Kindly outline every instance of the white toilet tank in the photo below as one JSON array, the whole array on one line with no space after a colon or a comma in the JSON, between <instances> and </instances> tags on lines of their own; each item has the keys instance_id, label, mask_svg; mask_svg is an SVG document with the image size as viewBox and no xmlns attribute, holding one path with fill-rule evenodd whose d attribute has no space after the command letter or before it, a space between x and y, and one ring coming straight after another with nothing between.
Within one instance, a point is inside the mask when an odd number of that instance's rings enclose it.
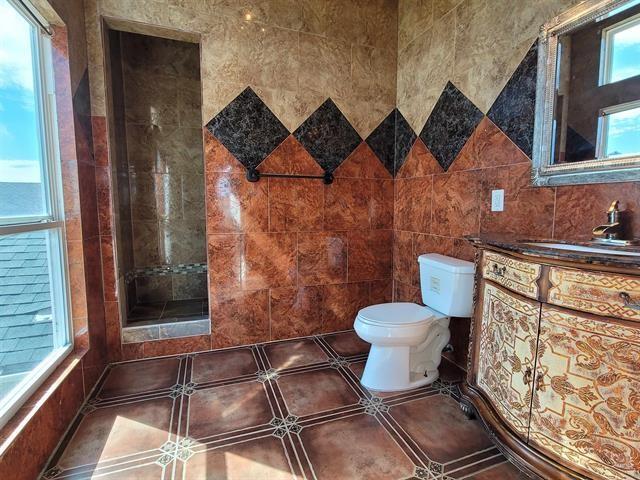
<instances>
[{"instance_id":1,"label":"white toilet tank","mask_svg":"<svg viewBox=\"0 0 640 480\"><path fill-rule=\"evenodd\" d=\"M470 317L472 313L474 278L474 263L438 254L421 254L418 259L419 265L421 289L423 303L428 307L448 316L459 317Z\"/></svg>"}]
</instances>

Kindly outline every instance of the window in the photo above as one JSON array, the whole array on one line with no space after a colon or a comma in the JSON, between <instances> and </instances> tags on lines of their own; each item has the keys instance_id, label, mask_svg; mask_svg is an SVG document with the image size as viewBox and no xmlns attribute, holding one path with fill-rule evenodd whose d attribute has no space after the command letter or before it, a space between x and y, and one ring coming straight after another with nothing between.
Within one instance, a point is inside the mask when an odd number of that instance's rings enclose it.
<instances>
[{"instance_id":1,"label":"window","mask_svg":"<svg viewBox=\"0 0 640 480\"><path fill-rule=\"evenodd\" d=\"M600 71L600 86L617 82L640 74L640 64L637 59L640 58L640 15L636 15L620 22L610 27L603 29L602 34L602 49Z\"/></svg>"},{"instance_id":2,"label":"window","mask_svg":"<svg viewBox=\"0 0 640 480\"><path fill-rule=\"evenodd\" d=\"M26 399L71 350L69 319L70 315L61 196L61 183L59 167L53 89L50 40L31 11L13 0L0 0L0 425L4 424Z\"/></svg>"},{"instance_id":3,"label":"window","mask_svg":"<svg viewBox=\"0 0 640 480\"><path fill-rule=\"evenodd\" d=\"M600 115L598 129L598 146L596 158L621 157L636 155L640 153L640 137L638 133L640 130L640 101L636 101L611 107L601 110Z\"/></svg>"}]
</instances>

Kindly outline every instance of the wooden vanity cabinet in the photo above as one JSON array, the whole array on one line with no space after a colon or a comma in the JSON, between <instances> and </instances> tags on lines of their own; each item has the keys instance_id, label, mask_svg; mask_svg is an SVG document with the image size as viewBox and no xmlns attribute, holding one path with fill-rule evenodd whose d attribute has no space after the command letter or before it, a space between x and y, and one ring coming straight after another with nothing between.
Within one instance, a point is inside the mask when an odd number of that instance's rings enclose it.
<instances>
[{"instance_id":1,"label":"wooden vanity cabinet","mask_svg":"<svg viewBox=\"0 0 640 480\"><path fill-rule=\"evenodd\" d=\"M640 312L627 306L620 296L622 291L640 300L640 276L610 271L598 271L587 265L554 265L554 259L516 257L503 252L480 250L477 258L475 304L470 346L467 384L463 385L462 407L468 412L475 411L484 422L505 454L527 471L541 478L640 479Z\"/></svg>"}]
</instances>

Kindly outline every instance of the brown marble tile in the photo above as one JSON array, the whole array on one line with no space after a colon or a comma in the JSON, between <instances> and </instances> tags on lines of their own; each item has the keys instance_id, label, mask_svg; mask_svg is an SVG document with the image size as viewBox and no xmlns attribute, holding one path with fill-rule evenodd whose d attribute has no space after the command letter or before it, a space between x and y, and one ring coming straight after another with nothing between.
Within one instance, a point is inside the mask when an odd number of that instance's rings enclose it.
<instances>
[{"instance_id":1,"label":"brown marble tile","mask_svg":"<svg viewBox=\"0 0 640 480\"><path fill-rule=\"evenodd\" d=\"M397 174L397 178L402 178L423 177L439 173L443 173L443 169L436 160L420 138L418 138L410 150L408 155Z\"/></svg>"},{"instance_id":2,"label":"brown marble tile","mask_svg":"<svg viewBox=\"0 0 640 480\"><path fill-rule=\"evenodd\" d=\"M463 238L454 238L454 244L452 256L454 257L473 262L476 254L476 250L474 246L470 242Z\"/></svg>"},{"instance_id":3,"label":"brown marble tile","mask_svg":"<svg viewBox=\"0 0 640 480\"><path fill-rule=\"evenodd\" d=\"M244 241L244 235L234 234L216 234L212 235L208 235L208 271L211 289L239 288L241 286L242 274L242 264Z\"/></svg>"},{"instance_id":4,"label":"brown marble tile","mask_svg":"<svg viewBox=\"0 0 640 480\"><path fill-rule=\"evenodd\" d=\"M269 198L269 229L274 232L289 231L315 231L322 230L323 226L324 187L322 181L311 179L278 179L268 178Z\"/></svg>"},{"instance_id":5,"label":"brown marble tile","mask_svg":"<svg viewBox=\"0 0 640 480\"><path fill-rule=\"evenodd\" d=\"M119 303L116 301L106 301L104 305L105 311L105 319L106 347L108 355L108 360L111 362L120 360L119 356L121 339L120 336L120 320Z\"/></svg>"},{"instance_id":6,"label":"brown marble tile","mask_svg":"<svg viewBox=\"0 0 640 480\"><path fill-rule=\"evenodd\" d=\"M328 361L328 357L320 347L311 339L302 339L298 340L291 340L283 342L276 342L265 345L264 350L272 367L279 370Z\"/></svg>"},{"instance_id":7,"label":"brown marble tile","mask_svg":"<svg viewBox=\"0 0 640 480\"><path fill-rule=\"evenodd\" d=\"M369 305L369 283L350 283L346 284L325 285L325 294L322 326L323 332L333 332L353 328L353 324L358 311L363 308Z\"/></svg>"},{"instance_id":8,"label":"brown marble tile","mask_svg":"<svg viewBox=\"0 0 640 480\"><path fill-rule=\"evenodd\" d=\"M73 320L81 318L87 319L87 302L85 286L84 267L83 263L74 263L69 265L69 278L71 297L71 311Z\"/></svg>"},{"instance_id":9,"label":"brown marble tile","mask_svg":"<svg viewBox=\"0 0 640 480\"><path fill-rule=\"evenodd\" d=\"M397 280L394 280L394 302L411 302L415 303L422 304L421 296L420 287L415 285L407 284Z\"/></svg>"},{"instance_id":10,"label":"brown marble tile","mask_svg":"<svg viewBox=\"0 0 640 480\"><path fill-rule=\"evenodd\" d=\"M343 162L334 172L334 177L357 178L368 178L391 179L391 175L383 165L375 153L371 149L364 140Z\"/></svg>"},{"instance_id":11,"label":"brown marble tile","mask_svg":"<svg viewBox=\"0 0 640 480\"><path fill-rule=\"evenodd\" d=\"M93 464L151 449L158 448L168 440L171 415L172 398L161 398L97 409L84 417L58 462L59 466L66 469L82 465Z\"/></svg>"},{"instance_id":12,"label":"brown marble tile","mask_svg":"<svg viewBox=\"0 0 640 480\"><path fill-rule=\"evenodd\" d=\"M436 253L447 256L453 256L454 244L454 239L450 237L445 237L427 234L416 234L413 238L414 246L413 244L414 255L417 262L417 259L420 255L430 253ZM419 274L419 265L418 267L418 276Z\"/></svg>"},{"instance_id":13,"label":"brown marble tile","mask_svg":"<svg viewBox=\"0 0 640 480\"><path fill-rule=\"evenodd\" d=\"M582 241L589 240L592 235L592 229L597 226L606 223L606 212L613 200L620 200L620 208L626 210L625 215L631 226L631 231L634 236L640 236L640 185L636 183L601 184L557 187L554 238L566 240Z\"/></svg>"},{"instance_id":14,"label":"brown marble tile","mask_svg":"<svg viewBox=\"0 0 640 480\"><path fill-rule=\"evenodd\" d=\"M327 368L325 369L317 370L281 376L277 381L288 409L291 414L298 416L304 416L358 403L359 396L336 369Z\"/></svg>"},{"instance_id":15,"label":"brown marble tile","mask_svg":"<svg viewBox=\"0 0 640 480\"><path fill-rule=\"evenodd\" d=\"M144 343L134 343L132 344L122 344L120 350L120 360L126 361L140 359L144 358Z\"/></svg>"},{"instance_id":16,"label":"brown marble tile","mask_svg":"<svg viewBox=\"0 0 640 480\"><path fill-rule=\"evenodd\" d=\"M533 238L551 238L552 234L556 192L554 188L531 187L530 163L528 162L515 165L482 169L483 178L481 196L481 212L480 229L481 233L512 233ZM496 189L505 189L504 212L491 212L491 192Z\"/></svg>"},{"instance_id":17,"label":"brown marble tile","mask_svg":"<svg viewBox=\"0 0 640 480\"><path fill-rule=\"evenodd\" d=\"M347 331L334 334L326 335L323 338L333 349L337 354L344 357L348 357L361 354L368 353L370 346L369 344L360 339L354 331Z\"/></svg>"},{"instance_id":18,"label":"brown marble tile","mask_svg":"<svg viewBox=\"0 0 640 480\"><path fill-rule=\"evenodd\" d=\"M161 389L167 389L179 382L178 375L180 360L177 358L167 358L140 362L117 364L111 369L99 394L101 398L110 398L156 390Z\"/></svg>"},{"instance_id":19,"label":"brown marble tile","mask_svg":"<svg viewBox=\"0 0 640 480\"><path fill-rule=\"evenodd\" d=\"M298 277L301 285L312 285L347 282L347 233L333 232L323 232L321 233L299 233L298 238Z\"/></svg>"},{"instance_id":20,"label":"brown marble tile","mask_svg":"<svg viewBox=\"0 0 640 480\"><path fill-rule=\"evenodd\" d=\"M393 298L393 281L390 277L389 279L370 282L369 289L369 303L372 304L387 303L392 302Z\"/></svg>"},{"instance_id":21,"label":"brown marble tile","mask_svg":"<svg viewBox=\"0 0 640 480\"><path fill-rule=\"evenodd\" d=\"M82 163L78 163L78 175L80 206L82 222L82 233L84 240L99 235L97 199L96 178L96 170L93 165Z\"/></svg>"},{"instance_id":22,"label":"brown marble tile","mask_svg":"<svg viewBox=\"0 0 640 480\"><path fill-rule=\"evenodd\" d=\"M293 135L289 135L257 168L260 172L267 173L293 174L302 175L322 175L323 171L319 164L313 158L304 148Z\"/></svg>"},{"instance_id":23,"label":"brown marble tile","mask_svg":"<svg viewBox=\"0 0 640 480\"><path fill-rule=\"evenodd\" d=\"M417 258L414 254L413 240L414 236L411 232L407 232L396 230L394 231L393 252L393 279L411 285L417 286L418 282L418 263Z\"/></svg>"},{"instance_id":24,"label":"brown marble tile","mask_svg":"<svg viewBox=\"0 0 640 480\"><path fill-rule=\"evenodd\" d=\"M493 446L492 442L480 423L468 420L459 407L458 403L449 396L438 395L404 403L393 407L391 412L392 416L417 443L430 459L440 463L446 463ZM464 438L465 442L460 442L459 438Z\"/></svg>"},{"instance_id":25,"label":"brown marble tile","mask_svg":"<svg viewBox=\"0 0 640 480\"><path fill-rule=\"evenodd\" d=\"M434 176L433 191L433 209L431 233L444 236L461 236L473 234L477 234L479 230L480 208L480 197L482 175L481 171L464 171Z\"/></svg>"},{"instance_id":26,"label":"brown marble tile","mask_svg":"<svg viewBox=\"0 0 640 480\"><path fill-rule=\"evenodd\" d=\"M203 128L204 153L205 171L205 178L209 179L214 172L237 173L242 174L245 170L243 166L206 128Z\"/></svg>"},{"instance_id":27,"label":"brown marble tile","mask_svg":"<svg viewBox=\"0 0 640 480\"><path fill-rule=\"evenodd\" d=\"M370 225L372 229L392 229L394 216L394 180L373 180L371 183L371 197L369 214L370 216Z\"/></svg>"},{"instance_id":28,"label":"brown marble tile","mask_svg":"<svg viewBox=\"0 0 640 480\"><path fill-rule=\"evenodd\" d=\"M313 335L321 332L322 324L322 314L324 291L322 286L307 286L305 287L295 287L275 288L270 290L271 340Z\"/></svg>"},{"instance_id":29,"label":"brown marble tile","mask_svg":"<svg viewBox=\"0 0 640 480\"><path fill-rule=\"evenodd\" d=\"M185 478L216 479L230 478L249 479L290 480L297 478L291 471L289 460L281 440L275 437L266 437L239 443L234 443L226 446L195 454L185 465Z\"/></svg>"},{"instance_id":30,"label":"brown marble tile","mask_svg":"<svg viewBox=\"0 0 640 480\"><path fill-rule=\"evenodd\" d=\"M452 164L448 171L450 172L478 168L483 168L522 163L530 163L529 158L497 127L485 116Z\"/></svg>"},{"instance_id":31,"label":"brown marble tile","mask_svg":"<svg viewBox=\"0 0 640 480\"><path fill-rule=\"evenodd\" d=\"M324 209L325 229L330 230L341 230L364 229L369 228L370 202L371 194L370 181L365 179L340 178L336 178L332 184L325 186L325 202Z\"/></svg>"},{"instance_id":32,"label":"brown marble tile","mask_svg":"<svg viewBox=\"0 0 640 480\"><path fill-rule=\"evenodd\" d=\"M254 183L248 182L244 174L237 174L213 172L206 179L206 196L207 230L209 234L214 233L260 231L268 231L268 183L263 181Z\"/></svg>"},{"instance_id":33,"label":"brown marble tile","mask_svg":"<svg viewBox=\"0 0 640 480\"><path fill-rule=\"evenodd\" d=\"M255 374L259 369L251 349L237 349L239 350L221 351L216 351L197 354L193 360L193 366L191 380L199 384L247 375Z\"/></svg>"},{"instance_id":34,"label":"brown marble tile","mask_svg":"<svg viewBox=\"0 0 640 480\"><path fill-rule=\"evenodd\" d=\"M379 280L392 277L393 250L392 252L393 234L392 230L367 230L363 231L352 231L348 233L348 281L355 282L370 280Z\"/></svg>"},{"instance_id":35,"label":"brown marble tile","mask_svg":"<svg viewBox=\"0 0 640 480\"><path fill-rule=\"evenodd\" d=\"M212 323L212 348L219 348L256 343L269 340L269 290L247 291L232 290L228 291L214 291L210 294L210 316Z\"/></svg>"},{"instance_id":36,"label":"brown marble tile","mask_svg":"<svg viewBox=\"0 0 640 480\"><path fill-rule=\"evenodd\" d=\"M117 285L115 275L116 275L114 257L114 251L113 238L110 236L100 236L102 267L103 288L105 301L117 301Z\"/></svg>"},{"instance_id":37,"label":"brown marble tile","mask_svg":"<svg viewBox=\"0 0 640 480\"><path fill-rule=\"evenodd\" d=\"M125 471L115 469L106 473L100 472L100 477L98 478L109 480L122 480L126 475L137 480L155 480L162 477L163 473L163 468L157 464L148 464L146 465L129 467L125 469Z\"/></svg>"},{"instance_id":38,"label":"brown marble tile","mask_svg":"<svg viewBox=\"0 0 640 480\"><path fill-rule=\"evenodd\" d=\"M244 249L243 253L241 282L243 290L257 290L261 289L295 285L297 276L297 254L296 235L288 233L248 233L244 239Z\"/></svg>"},{"instance_id":39,"label":"brown marble tile","mask_svg":"<svg viewBox=\"0 0 640 480\"><path fill-rule=\"evenodd\" d=\"M435 210L443 207L435 202L434 190L432 177L421 177L419 178L408 178L396 179L395 192L395 204L394 221L396 229L422 233L426 233L430 232L432 220L432 208Z\"/></svg>"},{"instance_id":40,"label":"brown marble tile","mask_svg":"<svg viewBox=\"0 0 640 480\"><path fill-rule=\"evenodd\" d=\"M213 435L228 432L262 424L267 424L273 416L264 388L263 384L255 381L204 389L196 391L190 398L188 425L188 436L196 439L200 439Z\"/></svg>"},{"instance_id":41,"label":"brown marble tile","mask_svg":"<svg viewBox=\"0 0 640 480\"><path fill-rule=\"evenodd\" d=\"M112 214L113 208L111 202L111 182L110 178L109 167L96 167L96 189L97 201L98 223L99 231L101 235L110 235L112 231Z\"/></svg>"},{"instance_id":42,"label":"brown marble tile","mask_svg":"<svg viewBox=\"0 0 640 480\"><path fill-rule=\"evenodd\" d=\"M469 476L465 476L465 479L470 480L527 480L530 478L509 462L505 461L505 462Z\"/></svg>"},{"instance_id":43,"label":"brown marble tile","mask_svg":"<svg viewBox=\"0 0 640 480\"><path fill-rule=\"evenodd\" d=\"M210 349L211 343L211 335L201 335L188 337L144 342L144 357L152 357L170 355L203 351Z\"/></svg>"},{"instance_id":44,"label":"brown marble tile","mask_svg":"<svg viewBox=\"0 0 640 480\"><path fill-rule=\"evenodd\" d=\"M314 472L319 480L362 478L386 480L412 477L414 470L414 465L392 438L374 417L363 414L306 428L300 433L310 461L314 467Z\"/></svg>"},{"instance_id":45,"label":"brown marble tile","mask_svg":"<svg viewBox=\"0 0 640 480\"><path fill-rule=\"evenodd\" d=\"M107 126L106 117L102 116L91 116L92 132L92 137L94 153L94 159L96 166L105 167L109 165L108 136L107 138Z\"/></svg>"}]
</instances>

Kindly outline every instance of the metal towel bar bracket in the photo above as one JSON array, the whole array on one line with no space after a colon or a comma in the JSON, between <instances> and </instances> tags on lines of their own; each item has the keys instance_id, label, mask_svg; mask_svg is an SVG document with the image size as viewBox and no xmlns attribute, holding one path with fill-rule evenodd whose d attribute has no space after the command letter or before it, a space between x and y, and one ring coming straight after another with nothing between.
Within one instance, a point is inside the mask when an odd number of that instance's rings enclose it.
<instances>
[{"instance_id":1,"label":"metal towel bar bracket","mask_svg":"<svg viewBox=\"0 0 640 480\"><path fill-rule=\"evenodd\" d=\"M268 173L264 173L260 172L256 169L248 169L247 172L246 177L249 182L258 182L262 177L283 178L291 178L314 179L322 179L325 184L329 184L333 183L334 178L332 172L326 172L322 175L302 175L288 174Z\"/></svg>"}]
</instances>

